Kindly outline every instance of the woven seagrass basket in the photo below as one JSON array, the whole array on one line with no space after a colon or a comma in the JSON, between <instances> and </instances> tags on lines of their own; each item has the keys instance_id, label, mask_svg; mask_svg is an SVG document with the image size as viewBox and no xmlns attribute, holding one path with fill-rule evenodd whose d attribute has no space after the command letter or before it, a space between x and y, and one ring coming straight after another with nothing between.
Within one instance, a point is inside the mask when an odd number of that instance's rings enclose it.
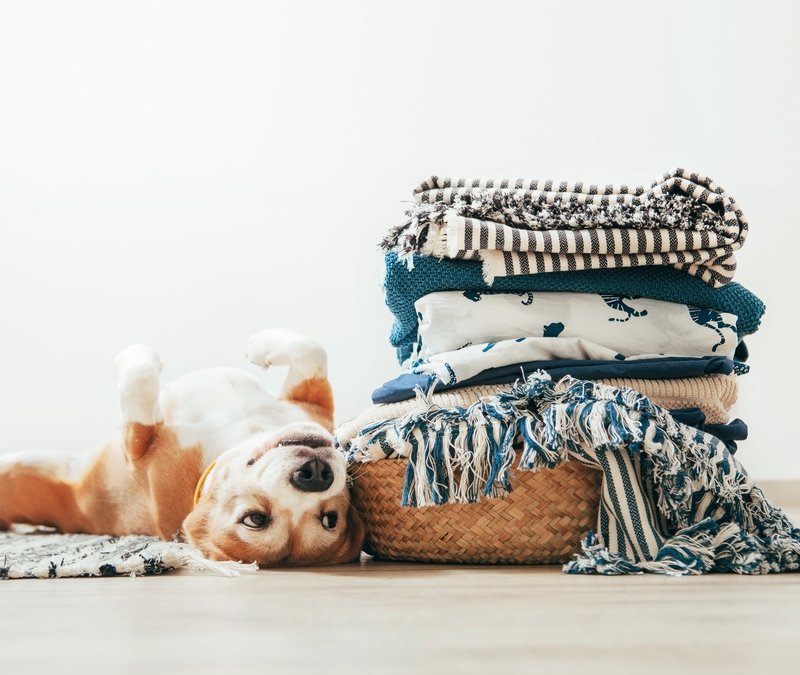
<instances>
[{"instance_id":1,"label":"woven seagrass basket","mask_svg":"<svg viewBox=\"0 0 800 675\"><path fill-rule=\"evenodd\" d=\"M406 469L406 460L383 460L351 466L352 481L351 496L366 525L367 535L363 550L377 558L398 561L457 563L553 564L567 562L580 548L580 541L587 531L594 528L600 493L601 472L569 461L554 469L534 473L519 471L512 476L513 491L507 497L485 500L475 504L455 504L418 508L400 506L400 500Z\"/></svg>"}]
</instances>

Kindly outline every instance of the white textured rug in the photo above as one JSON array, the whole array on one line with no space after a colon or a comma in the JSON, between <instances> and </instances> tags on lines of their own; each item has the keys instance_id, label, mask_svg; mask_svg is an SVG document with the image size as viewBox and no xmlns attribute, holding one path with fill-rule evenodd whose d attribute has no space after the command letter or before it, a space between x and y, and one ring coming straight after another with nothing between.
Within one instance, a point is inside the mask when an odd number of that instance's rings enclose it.
<instances>
[{"instance_id":1,"label":"white textured rug","mask_svg":"<svg viewBox=\"0 0 800 675\"><path fill-rule=\"evenodd\" d=\"M233 576L257 570L255 565L232 562L216 562L205 559L197 550L186 544L163 541L153 537L137 535L120 537L104 535L58 534L47 531L18 528L0 534L0 579L31 578L46 578L155 575L186 568L192 570Z\"/></svg>"}]
</instances>

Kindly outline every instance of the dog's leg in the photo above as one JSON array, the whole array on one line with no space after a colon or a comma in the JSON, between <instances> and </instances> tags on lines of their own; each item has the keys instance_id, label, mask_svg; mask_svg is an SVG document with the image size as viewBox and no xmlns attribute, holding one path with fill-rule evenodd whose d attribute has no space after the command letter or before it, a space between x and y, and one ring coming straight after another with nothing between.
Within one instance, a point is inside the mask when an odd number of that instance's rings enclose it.
<instances>
[{"instance_id":1,"label":"dog's leg","mask_svg":"<svg viewBox=\"0 0 800 675\"><path fill-rule=\"evenodd\" d=\"M115 439L100 454L74 457L58 453L25 452L0 455L0 530L12 523L27 523L53 526L64 532L116 531L114 516L117 511L116 498L126 494L109 481L116 472L109 473L104 458L113 463L120 447ZM124 427L122 445L128 458L133 461L141 458L159 438L162 418L158 402L161 361L153 350L139 345L124 350L116 359L114 372L119 391Z\"/></svg>"},{"instance_id":2,"label":"dog's leg","mask_svg":"<svg viewBox=\"0 0 800 675\"><path fill-rule=\"evenodd\" d=\"M147 453L156 436L163 419L159 405L159 377L163 366L157 353L148 347L141 345L134 345L127 348L116 357L114 365L114 373L119 393L120 403L124 426L124 447L126 455L132 460L137 460Z\"/></svg>"},{"instance_id":3,"label":"dog's leg","mask_svg":"<svg viewBox=\"0 0 800 675\"><path fill-rule=\"evenodd\" d=\"M88 524L78 502L76 485L86 459L57 453L33 452L16 452L0 455L0 529L7 529L13 523L23 523L52 526L62 531L71 532L87 531Z\"/></svg>"},{"instance_id":4,"label":"dog's leg","mask_svg":"<svg viewBox=\"0 0 800 675\"><path fill-rule=\"evenodd\" d=\"M260 332L249 338L246 347L246 356L253 363L265 368L272 366L288 366L289 370L282 387L281 398L301 406L317 421L328 429L333 429L333 397L331 387L327 377L327 357L323 348L315 340L284 329L274 329Z\"/></svg>"}]
</instances>

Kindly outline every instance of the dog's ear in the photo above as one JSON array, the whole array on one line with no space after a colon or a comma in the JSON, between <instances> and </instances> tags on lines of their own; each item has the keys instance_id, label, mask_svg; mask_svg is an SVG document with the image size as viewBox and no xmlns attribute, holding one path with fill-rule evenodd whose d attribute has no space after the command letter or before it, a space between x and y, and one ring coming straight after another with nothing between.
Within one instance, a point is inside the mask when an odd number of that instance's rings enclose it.
<instances>
[{"instance_id":1,"label":"dog's ear","mask_svg":"<svg viewBox=\"0 0 800 675\"><path fill-rule=\"evenodd\" d=\"M210 543L207 513L204 509L195 507L184 520L180 532L181 538L200 551L207 557L212 557L213 549Z\"/></svg>"},{"instance_id":2,"label":"dog's ear","mask_svg":"<svg viewBox=\"0 0 800 675\"><path fill-rule=\"evenodd\" d=\"M347 538L336 557L336 562L356 562L359 558L365 536L365 527L362 519L352 504L349 507L347 517Z\"/></svg>"}]
</instances>

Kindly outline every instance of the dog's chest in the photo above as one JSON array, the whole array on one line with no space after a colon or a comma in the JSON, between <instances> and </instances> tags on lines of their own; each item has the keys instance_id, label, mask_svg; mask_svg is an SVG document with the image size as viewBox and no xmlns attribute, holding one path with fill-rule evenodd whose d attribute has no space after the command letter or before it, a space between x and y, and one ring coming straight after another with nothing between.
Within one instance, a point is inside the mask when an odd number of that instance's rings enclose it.
<instances>
[{"instance_id":1,"label":"dog's chest","mask_svg":"<svg viewBox=\"0 0 800 675\"><path fill-rule=\"evenodd\" d=\"M204 462L209 463L225 451L247 440L256 434L310 418L303 409L285 401L278 400L267 391L256 377L245 371L231 368L217 368L193 372L176 380L163 389L160 401L165 423L177 433L180 446L187 447L199 445L203 448Z\"/></svg>"}]
</instances>

